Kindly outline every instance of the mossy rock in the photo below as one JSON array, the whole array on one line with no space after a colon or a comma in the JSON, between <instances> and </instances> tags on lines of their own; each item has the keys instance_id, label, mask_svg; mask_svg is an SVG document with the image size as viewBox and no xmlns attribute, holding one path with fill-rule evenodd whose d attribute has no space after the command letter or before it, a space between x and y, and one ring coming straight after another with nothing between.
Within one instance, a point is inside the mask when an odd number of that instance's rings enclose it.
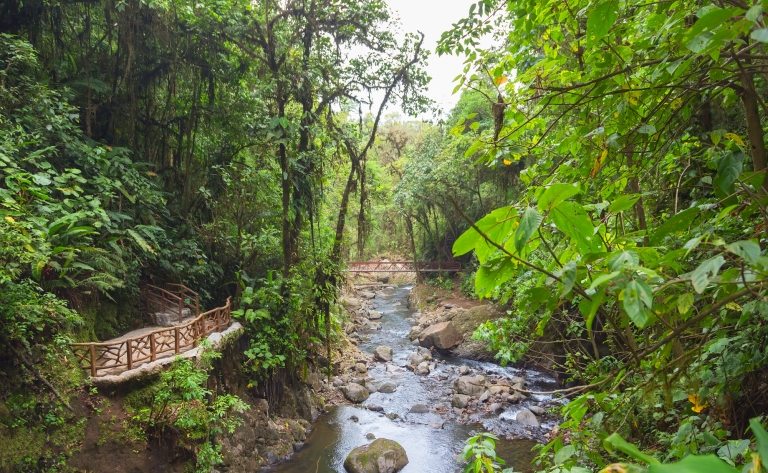
<instances>
[{"instance_id":1,"label":"mossy rock","mask_svg":"<svg viewBox=\"0 0 768 473\"><path fill-rule=\"evenodd\" d=\"M345 470L349 473L394 473L399 471L407 465L408 461L407 455L403 447L395 441L387 439L380 438L368 445L361 446L352 450L347 457L344 463Z\"/></svg>"}]
</instances>

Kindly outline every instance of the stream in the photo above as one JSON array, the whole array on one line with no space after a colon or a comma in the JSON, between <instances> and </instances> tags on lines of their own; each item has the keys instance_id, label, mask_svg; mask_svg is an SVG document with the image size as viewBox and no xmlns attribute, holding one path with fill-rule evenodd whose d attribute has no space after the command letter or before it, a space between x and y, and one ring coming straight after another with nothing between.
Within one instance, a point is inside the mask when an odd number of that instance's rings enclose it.
<instances>
[{"instance_id":1,"label":"stream","mask_svg":"<svg viewBox=\"0 0 768 473\"><path fill-rule=\"evenodd\" d=\"M407 307L407 299L411 286L385 286L372 301L372 308L382 314L380 330L360 330L362 341L359 345L361 352L372 353L377 346L390 346L394 352L391 364L379 363L369 368L368 375L375 379L366 384L389 382L398 385L394 393L373 392L361 405L341 405L332 408L317 420L305 447L296 453L291 460L278 466L274 471L284 473L345 473L343 462L351 449L372 442L365 436L395 440L403 446L409 460L402 473L448 473L461 471L461 465L455 461L467 438L483 430L498 434L497 455L516 471L531 471L530 462L535 455L531 450L539 437L559 423L555 417L547 415L541 417L541 427L525 427L514 421L516 413L530 405L546 407L566 401L546 395L533 395L519 404L507 405L501 413L491 413L482 403L474 412L451 407L453 381L459 376L459 367L463 365L470 369L470 373L510 378L524 376L528 389L541 391L556 387L555 380L534 371L500 367L494 364L448 357L436 357L438 363L427 376L419 375L405 368L409 356L417 351L408 338L415 311ZM410 413L411 407L417 404L429 406L429 413Z\"/></svg>"}]
</instances>

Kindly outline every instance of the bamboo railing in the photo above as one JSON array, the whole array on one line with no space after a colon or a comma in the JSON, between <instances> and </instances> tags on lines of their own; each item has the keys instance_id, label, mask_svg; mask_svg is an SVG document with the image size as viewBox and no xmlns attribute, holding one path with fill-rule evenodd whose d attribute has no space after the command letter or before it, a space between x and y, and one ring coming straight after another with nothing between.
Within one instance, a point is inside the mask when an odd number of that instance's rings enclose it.
<instances>
[{"instance_id":1,"label":"bamboo railing","mask_svg":"<svg viewBox=\"0 0 768 473\"><path fill-rule=\"evenodd\" d=\"M78 359L82 368L89 371L91 376L95 377L105 374L115 374L120 371L133 369L144 363L154 361L167 355L180 353L191 347L196 347L200 339L214 332L220 332L231 324L231 297L229 297L225 305L198 315L191 321L172 327L158 329L136 337L108 342L74 343L70 345L72 351Z\"/></svg>"}]
</instances>

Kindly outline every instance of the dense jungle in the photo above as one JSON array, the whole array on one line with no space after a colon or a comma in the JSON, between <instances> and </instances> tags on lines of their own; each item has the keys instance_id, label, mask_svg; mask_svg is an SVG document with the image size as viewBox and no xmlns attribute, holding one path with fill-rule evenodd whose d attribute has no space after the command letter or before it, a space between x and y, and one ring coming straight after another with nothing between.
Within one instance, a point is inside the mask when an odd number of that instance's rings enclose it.
<instances>
[{"instance_id":1,"label":"dense jungle","mask_svg":"<svg viewBox=\"0 0 768 473\"><path fill-rule=\"evenodd\" d=\"M768 473L768 39L768 0L498 0L425 2L436 16L416 15L416 24L444 23L437 37L403 25L416 5L375 0L0 0L0 472L325 472ZM394 263L407 270L358 271L355 262ZM452 58L457 67L430 73L429 64ZM448 78L454 89L436 91Z\"/></svg>"}]
</instances>

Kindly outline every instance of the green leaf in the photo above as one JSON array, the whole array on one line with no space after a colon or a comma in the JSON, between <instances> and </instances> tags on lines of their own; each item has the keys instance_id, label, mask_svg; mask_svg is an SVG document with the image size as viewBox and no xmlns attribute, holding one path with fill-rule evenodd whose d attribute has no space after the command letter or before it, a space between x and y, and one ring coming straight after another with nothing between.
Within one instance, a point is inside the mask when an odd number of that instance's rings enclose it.
<instances>
[{"instance_id":1,"label":"green leaf","mask_svg":"<svg viewBox=\"0 0 768 473\"><path fill-rule=\"evenodd\" d=\"M763 28L752 31L751 36L752 39L763 43L768 43L768 28Z\"/></svg>"},{"instance_id":2,"label":"green leaf","mask_svg":"<svg viewBox=\"0 0 768 473\"><path fill-rule=\"evenodd\" d=\"M633 268L639 265L640 259L638 254L634 251L624 250L613 255L608 262L609 268L613 271L621 271Z\"/></svg>"},{"instance_id":3,"label":"green leaf","mask_svg":"<svg viewBox=\"0 0 768 473\"><path fill-rule=\"evenodd\" d=\"M723 9L715 7L710 9L709 11L700 17L686 33L683 39L683 43L686 43L690 41L701 34L715 29L734 16L741 9L733 8Z\"/></svg>"},{"instance_id":4,"label":"green leaf","mask_svg":"<svg viewBox=\"0 0 768 473\"><path fill-rule=\"evenodd\" d=\"M490 296L497 287L511 278L515 273L517 265L515 261L510 258L499 258L481 266L477 271L475 281L475 290L478 296L482 299Z\"/></svg>"},{"instance_id":5,"label":"green leaf","mask_svg":"<svg viewBox=\"0 0 768 473\"><path fill-rule=\"evenodd\" d=\"M150 253L156 254L155 250L149 245L145 239L132 229L126 229L127 233L136 241L141 249Z\"/></svg>"},{"instance_id":6,"label":"green leaf","mask_svg":"<svg viewBox=\"0 0 768 473\"><path fill-rule=\"evenodd\" d=\"M593 44L598 42L607 35L613 25L615 24L618 17L618 2L614 0L609 0L599 4L588 14L587 23L587 38L588 42Z\"/></svg>"},{"instance_id":7,"label":"green leaf","mask_svg":"<svg viewBox=\"0 0 768 473\"><path fill-rule=\"evenodd\" d=\"M655 246L660 244L667 235L673 233L686 229L691 225L696 215L702 212L696 206L682 211L670 218L665 222L650 236L649 240L650 244Z\"/></svg>"},{"instance_id":8,"label":"green leaf","mask_svg":"<svg viewBox=\"0 0 768 473\"><path fill-rule=\"evenodd\" d=\"M649 473L739 473L739 470L728 465L714 455L688 455L679 462L661 465L657 464L652 464L649 468Z\"/></svg>"},{"instance_id":9,"label":"green leaf","mask_svg":"<svg viewBox=\"0 0 768 473\"><path fill-rule=\"evenodd\" d=\"M549 186L538 199L538 209L542 212L549 211L551 208L581 192L581 189L578 183L570 184L565 184L557 183Z\"/></svg>"},{"instance_id":10,"label":"green leaf","mask_svg":"<svg viewBox=\"0 0 768 473\"><path fill-rule=\"evenodd\" d=\"M660 463L657 459L640 451L636 446L626 441L617 433L614 433L604 440L604 446L610 453L614 447L632 458L651 465L659 465Z\"/></svg>"},{"instance_id":11,"label":"green leaf","mask_svg":"<svg viewBox=\"0 0 768 473\"><path fill-rule=\"evenodd\" d=\"M642 194L628 194L619 197L609 206L608 211L611 213L617 213L628 209L632 207L640 198Z\"/></svg>"},{"instance_id":12,"label":"green leaf","mask_svg":"<svg viewBox=\"0 0 768 473\"><path fill-rule=\"evenodd\" d=\"M588 301L589 305L587 312L583 313L585 320L585 325L587 330L591 338L592 323L593 325L594 318L602 303L603 302L607 286L601 286L598 290L592 297L592 301Z\"/></svg>"},{"instance_id":13,"label":"green leaf","mask_svg":"<svg viewBox=\"0 0 768 473\"><path fill-rule=\"evenodd\" d=\"M647 124L638 128L638 132L642 134L651 134L656 133L657 130L656 130L655 126Z\"/></svg>"},{"instance_id":14,"label":"green leaf","mask_svg":"<svg viewBox=\"0 0 768 473\"><path fill-rule=\"evenodd\" d=\"M579 204L572 202L561 202L552 209L551 215L558 230L568 236L575 242L578 249L581 253L598 252L605 250L599 236L595 235L594 228L589 217L583 207Z\"/></svg>"},{"instance_id":15,"label":"green leaf","mask_svg":"<svg viewBox=\"0 0 768 473\"><path fill-rule=\"evenodd\" d=\"M764 459L764 461L768 460L768 432L764 429L760 423L757 418L752 418L749 423L753 434L755 435L757 447L757 451L762 459Z\"/></svg>"},{"instance_id":16,"label":"green leaf","mask_svg":"<svg viewBox=\"0 0 768 473\"><path fill-rule=\"evenodd\" d=\"M568 459L575 454L576 451L574 446L571 444L562 447L558 450L554 457L554 461L555 465L560 465Z\"/></svg>"},{"instance_id":17,"label":"green leaf","mask_svg":"<svg viewBox=\"0 0 768 473\"><path fill-rule=\"evenodd\" d=\"M745 18L749 21L756 22L761 16L763 10L762 5L758 4L749 9L745 15Z\"/></svg>"},{"instance_id":18,"label":"green leaf","mask_svg":"<svg viewBox=\"0 0 768 473\"><path fill-rule=\"evenodd\" d=\"M518 254L522 253L522 251L525 245L529 240L533 233L537 230L543 219L543 215L533 208L527 207L521 219L514 236L514 245Z\"/></svg>"},{"instance_id":19,"label":"green leaf","mask_svg":"<svg viewBox=\"0 0 768 473\"><path fill-rule=\"evenodd\" d=\"M683 315L687 313L693 305L694 299L694 295L690 293L686 293L679 296L677 300L677 308L679 313Z\"/></svg>"},{"instance_id":20,"label":"green leaf","mask_svg":"<svg viewBox=\"0 0 768 473\"><path fill-rule=\"evenodd\" d=\"M513 219L517 216L517 210L511 207L502 207L495 210L476 222L475 226L487 236L495 241L504 237L513 223ZM453 248L453 252L456 257L467 253L481 246L486 253L489 246L478 232L473 227L469 227L454 243Z\"/></svg>"},{"instance_id":21,"label":"green leaf","mask_svg":"<svg viewBox=\"0 0 768 473\"><path fill-rule=\"evenodd\" d=\"M612 271L614 272L601 274L597 276L593 279L592 283L589 288L591 290L597 287L602 285L607 282L612 280L621 275L621 271Z\"/></svg>"},{"instance_id":22,"label":"green leaf","mask_svg":"<svg viewBox=\"0 0 768 473\"><path fill-rule=\"evenodd\" d=\"M742 171L744 157L741 152L732 152L720 159L718 166L717 174L714 180L713 184L717 186L724 192L730 195L733 191L733 184L738 178Z\"/></svg>"},{"instance_id":23,"label":"green leaf","mask_svg":"<svg viewBox=\"0 0 768 473\"><path fill-rule=\"evenodd\" d=\"M720 267L725 263L725 259L721 256L718 255L703 262L691 273L691 278L694 289L697 293L702 293L708 285L711 279L715 277L719 271Z\"/></svg>"},{"instance_id":24,"label":"green leaf","mask_svg":"<svg viewBox=\"0 0 768 473\"><path fill-rule=\"evenodd\" d=\"M561 277L563 288L560 296L563 297L570 293L574 285L576 280L577 267L574 261L569 261L561 270L556 273L556 275Z\"/></svg>"},{"instance_id":25,"label":"green leaf","mask_svg":"<svg viewBox=\"0 0 768 473\"><path fill-rule=\"evenodd\" d=\"M634 324L640 328L645 328L648 324L650 320L650 308L652 305L652 292L649 286L642 279L635 279L628 282L623 291L623 295L622 306Z\"/></svg>"},{"instance_id":26,"label":"green leaf","mask_svg":"<svg viewBox=\"0 0 768 473\"><path fill-rule=\"evenodd\" d=\"M759 257L760 259L761 251L759 245L753 241L743 240L726 245L727 250L743 258L750 264L757 264Z\"/></svg>"}]
</instances>

